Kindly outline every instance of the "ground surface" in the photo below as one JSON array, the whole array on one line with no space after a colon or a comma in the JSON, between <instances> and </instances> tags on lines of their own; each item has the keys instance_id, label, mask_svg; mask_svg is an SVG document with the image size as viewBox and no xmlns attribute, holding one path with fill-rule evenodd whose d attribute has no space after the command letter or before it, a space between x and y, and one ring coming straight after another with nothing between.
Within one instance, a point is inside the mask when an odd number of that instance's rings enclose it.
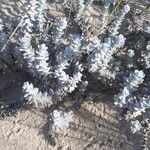
<instances>
[{"instance_id":1,"label":"ground surface","mask_svg":"<svg viewBox=\"0 0 150 150\"><path fill-rule=\"evenodd\" d=\"M69 129L65 130L60 133L56 133L52 132L47 119L47 114L42 112L39 110L24 110L15 117L10 117L3 119L5 120L0 120L0 149L5 150L54 150L109 150L133 150L135 146L135 142L136 142L136 146L135 150L139 149L139 145L141 141L135 136L130 136L130 131L127 129L126 131L126 124L119 123L115 117L114 112L109 104L103 103L102 102L96 103L91 103L85 102L78 112L76 112L75 118L75 122L71 123Z\"/></svg>"},{"instance_id":2,"label":"ground surface","mask_svg":"<svg viewBox=\"0 0 150 150\"><path fill-rule=\"evenodd\" d=\"M118 121L116 117L115 110L112 103L112 95L106 94L108 95L100 95L96 98L94 102L87 101L82 104L81 108L75 111L74 122L70 124L69 128L61 132L57 133L52 130L50 120L49 118L50 114L50 110L24 109L17 114L16 117L7 117L0 120L0 149L3 150L66 150L127 150L140 150L141 140L139 134L131 135L126 123ZM27 79L22 77L24 76L21 74L12 73L7 75L0 80L2 86L5 86L7 89L4 94L6 98L12 101L20 98L21 94L21 90L22 84ZM62 108L69 105L67 103L65 106L61 106Z\"/></svg>"},{"instance_id":3,"label":"ground surface","mask_svg":"<svg viewBox=\"0 0 150 150\"><path fill-rule=\"evenodd\" d=\"M56 133L52 131L50 124L49 117L49 110L37 110L33 109L29 110L23 110L15 117L7 117L0 120L0 150L140 150L141 140L139 134L131 135L130 130L127 125L124 121L118 121L115 115L115 109L112 103L112 95L108 95L103 98L98 99L94 102L84 102L79 110L75 111L75 122L71 123L69 128L64 131L60 133ZM0 76L0 84L1 82L0 90L5 87L5 89L1 99L11 100L11 101L19 99L21 95L21 89L22 85L27 79L23 74L17 73L8 73L8 75ZM20 11L17 6L12 7L12 0L9 5L9 0L3 0L0 3L2 9L1 14L7 21L14 21L15 27L18 22ZM135 0L131 3L136 9L132 12L142 13L143 15L138 15L134 18L135 24L140 25L135 21L140 20L141 22L140 26L143 26L141 17L147 19L148 12L145 8L148 6L149 0L137 1L139 0ZM15 19L8 19L10 15ZM50 10L53 11L54 9Z\"/></svg>"}]
</instances>

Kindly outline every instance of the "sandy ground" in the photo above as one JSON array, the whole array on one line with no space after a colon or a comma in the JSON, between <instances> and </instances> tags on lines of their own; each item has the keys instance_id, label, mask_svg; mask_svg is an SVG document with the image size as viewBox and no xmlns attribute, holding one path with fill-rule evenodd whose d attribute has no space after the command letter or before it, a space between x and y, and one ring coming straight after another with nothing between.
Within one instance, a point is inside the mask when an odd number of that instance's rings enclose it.
<instances>
[{"instance_id":1,"label":"sandy ground","mask_svg":"<svg viewBox=\"0 0 150 150\"><path fill-rule=\"evenodd\" d=\"M52 129L50 119L50 110L48 109L45 110L41 109L24 109L19 111L16 115L16 117L5 117L4 119L0 118L0 150L140 150L141 141L139 134L131 135L130 129L127 127L127 123L121 122L117 120L116 115L115 109L112 103L112 95L108 95L103 97L102 98L100 94L99 98L95 99L94 102L87 101L82 104L81 108L75 111L74 122L70 123L69 128L64 130L60 132L56 132ZM23 74L11 72L0 77L1 88L5 87L2 99L7 98L5 99L11 102L20 99L21 95L21 90L23 82L27 80ZM63 108L69 106L68 102L60 107Z\"/></svg>"},{"instance_id":2,"label":"sandy ground","mask_svg":"<svg viewBox=\"0 0 150 150\"><path fill-rule=\"evenodd\" d=\"M133 140L137 136L131 136L129 129L126 129L126 124L118 123L118 122L114 115L115 111L112 110L110 105L102 102L97 103L85 102L79 110L75 112L75 121L70 124L69 128L65 130L58 133L55 132L51 129L48 117L48 112L43 112L40 110L24 110L19 113L16 117L8 117L4 119L0 120L0 149L3 150L63 150L133 150L136 144L136 150L138 150L140 145L138 145L141 141L138 140L138 138Z\"/></svg>"},{"instance_id":3,"label":"sandy ground","mask_svg":"<svg viewBox=\"0 0 150 150\"><path fill-rule=\"evenodd\" d=\"M16 116L6 117L4 119L0 118L0 150L140 150L140 146L142 141L139 134L131 135L130 129L127 127L127 123L117 120L116 115L115 109L112 103L112 94L105 96L99 95L93 102L87 101L83 103L79 109L74 111L75 115L74 118L74 122L71 122L69 128L59 132L52 130L50 119L50 109L24 109L19 111ZM1 98L2 99L7 98L5 99L11 102L20 99L21 95L21 91L22 85L27 79L21 74L12 72L0 77L1 88L5 86L5 92ZM63 109L69 106L69 102L65 102L67 103L60 106Z\"/></svg>"}]
</instances>

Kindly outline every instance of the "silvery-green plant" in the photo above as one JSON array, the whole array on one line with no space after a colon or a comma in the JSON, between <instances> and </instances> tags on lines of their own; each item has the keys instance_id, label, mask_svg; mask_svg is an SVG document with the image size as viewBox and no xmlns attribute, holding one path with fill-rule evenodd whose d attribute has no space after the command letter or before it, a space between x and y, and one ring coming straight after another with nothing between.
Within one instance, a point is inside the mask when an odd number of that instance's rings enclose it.
<instances>
[{"instance_id":1,"label":"silvery-green plant","mask_svg":"<svg viewBox=\"0 0 150 150\"><path fill-rule=\"evenodd\" d=\"M22 63L23 65L27 64L27 68L28 66L29 70L30 68L32 73L32 70L33 63L35 59L35 53L33 48L31 44L31 35L27 32L25 32L23 36L19 38L19 46L16 47L15 52L15 56L17 57L18 61Z\"/></svg>"},{"instance_id":2,"label":"silvery-green plant","mask_svg":"<svg viewBox=\"0 0 150 150\"><path fill-rule=\"evenodd\" d=\"M139 120L134 120L136 121L131 121L131 129L132 133L134 133L140 130L142 127L141 122L140 124Z\"/></svg>"},{"instance_id":3,"label":"silvery-green plant","mask_svg":"<svg viewBox=\"0 0 150 150\"><path fill-rule=\"evenodd\" d=\"M53 28L53 34L52 32L53 36L53 40L54 44L58 44L59 43L61 38L64 34L66 27L67 29L68 23L66 17L61 17L58 21L54 23Z\"/></svg>"},{"instance_id":4,"label":"silvery-green plant","mask_svg":"<svg viewBox=\"0 0 150 150\"><path fill-rule=\"evenodd\" d=\"M113 64L111 64L111 61L113 61L113 55L118 52L119 49L124 46L125 42L125 38L122 34L118 34L118 30L125 16L128 12L130 9L129 5L125 5L121 10L120 14L117 17L115 21L117 22L109 29L108 28L109 33L109 37L104 39L103 43L100 39L98 42L98 38L96 39L95 37L90 39L89 50L90 51L92 51L92 52L88 57L88 63L89 71L93 73L98 73L97 78L99 78L99 79L104 77L108 79L115 79L117 74L119 74L112 68ZM111 3L109 2L104 2L108 5ZM91 50L90 49L90 48L94 48ZM92 41L93 39L93 42ZM93 44L93 47L92 45ZM95 46L96 45L98 46ZM113 70L115 71L112 71Z\"/></svg>"},{"instance_id":5,"label":"silvery-green plant","mask_svg":"<svg viewBox=\"0 0 150 150\"><path fill-rule=\"evenodd\" d=\"M145 65L146 68L150 68L150 44L148 44L146 48L146 51L144 51L143 50L142 55Z\"/></svg>"},{"instance_id":6,"label":"silvery-green plant","mask_svg":"<svg viewBox=\"0 0 150 150\"><path fill-rule=\"evenodd\" d=\"M7 39L7 35L6 35L4 31L3 33L4 25L2 19L0 17L0 49L6 41ZM2 46L1 47L1 45L2 45Z\"/></svg>"},{"instance_id":7,"label":"silvery-green plant","mask_svg":"<svg viewBox=\"0 0 150 150\"><path fill-rule=\"evenodd\" d=\"M138 71L140 70L135 70L134 72L130 73L129 77L126 77L124 82L122 86L123 86L118 94L114 96L114 104L120 107L124 107L129 103L127 102L131 99L128 99L129 96L135 91L136 91L140 84L142 84L142 83L144 80L145 75L143 71L142 70Z\"/></svg>"},{"instance_id":8,"label":"silvery-green plant","mask_svg":"<svg viewBox=\"0 0 150 150\"><path fill-rule=\"evenodd\" d=\"M46 6L49 2L45 0L34 0L30 1L26 0L22 0L21 7L25 5L27 6L26 10L23 14L23 22L13 36L15 40L10 41L5 48L6 51L0 57L7 55L8 57L4 59L0 59L0 71L3 70L3 74L8 71L14 71L14 68L24 74L27 78L31 76L31 83L25 82L22 88L23 92L23 100L29 104L33 104L37 107L40 105L46 107L57 104L61 101L63 104L63 100L71 97L74 100L72 105L77 102L80 103L83 97L88 95L91 84L91 82L100 81L106 85L110 85L110 79L114 81L114 91L120 87L120 91L114 96L115 105L123 111L130 112L131 126L133 133L141 129L140 125L150 106L149 97L149 76L149 45L145 51L141 49L141 57L145 63L141 65L135 60L139 60L136 47L128 47L129 36L125 32L120 33L123 21L126 20L126 15L130 10L129 4L123 4L123 5L118 13L113 13L114 21L108 25L109 11L114 2L113 0L103 0L100 9L102 10L100 29L104 26L106 33L99 32L96 34L90 32L90 37L84 34L90 27L95 28L90 24L95 18L90 13L89 9L94 9L93 5L95 5L92 0L85 1L83 0L77 0L73 1L69 0L64 0L63 7L68 8L71 16L68 19L68 14L62 9L61 16L52 15L55 12L51 12L52 19L45 11ZM62 129L64 123L67 128L71 120L72 122L72 111L62 117L60 111L55 110L53 113L54 126ZM0 34L1 40L5 39L6 23L1 18L0 23ZM48 20L53 20L52 26L46 28L48 32L43 32L43 29L45 23L45 15ZM10 66L8 70L3 68L8 65ZM71 2L74 7L69 7ZM95 77L91 79L91 74ZM38 88L32 86L36 84ZM43 33L46 38L43 38ZM12 63L9 63L10 59Z\"/></svg>"},{"instance_id":9,"label":"silvery-green plant","mask_svg":"<svg viewBox=\"0 0 150 150\"><path fill-rule=\"evenodd\" d=\"M142 96L144 97L138 96L131 97L130 101L131 101L129 105L129 108L131 112L131 114L130 118L135 118L139 116L140 116L146 112L146 110L150 108L150 95L147 94L147 95Z\"/></svg>"},{"instance_id":10,"label":"silvery-green plant","mask_svg":"<svg viewBox=\"0 0 150 150\"><path fill-rule=\"evenodd\" d=\"M31 33L32 31L33 33L33 28L39 31L40 32L44 31L43 30L45 20L44 17L43 12L44 14L44 10L46 7L46 0L42 0L36 1L38 0L26 1L27 0L21 2L25 4L24 5L26 4L27 10L26 9L27 13L25 15L23 21L24 19L22 27L23 32L25 29L26 31Z\"/></svg>"},{"instance_id":11,"label":"silvery-green plant","mask_svg":"<svg viewBox=\"0 0 150 150\"><path fill-rule=\"evenodd\" d=\"M85 6L84 2L85 4L84 0L78 0L77 3L78 3L77 8L77 12L75 20L78 21L79 21L82 15L85 8Z\"/></svg>"},{"instance_id":12,"label":"silvery-green plant","mask_svg":"<svg viewBox=\"0 0 150 150\"><path fill-rule=\"evenodd\" d=\"M64 48L64 50L60 52L61 53L57 56L57 60L58 64L62 64L61 63L65 64L69 64L68 61L72 62L72 60L76 60L77 62L77 58L78 59L80 55L81 58L81 55L82 51L80 50L81 44L81 36L78 34L73 34L69 35L69 40L70 44Z\"/></svg>"},{"instance_id":13,"label":"silvery-green plant","mask_svg":"<svg viewBox=\"0 0 150 150\"><path fill-rule=\"evenodd\" d=\"M49 107L53 104L52 99L52 95L48 95L47 92L41 92L38 88L34 87L32 83L30 84L29 82L25 82L22 88L23 88L23 98L28 102L26 103L35 105L35 107L39 106L39 105L43 107Z\"/></svg>"},{"instance_id":14,"label":"silvery-green plant","mask_svg":"<svg viewBox=\"0 0 150 150\"><path fill-rule=\"evenodd\" d=\"M1 18L0 20L0 31L2 31L4 27L2 20Z\"/></svg>"},{"instance_id":15,"label":"silvery-green plant","mask_svg":"<svg viewBox=\"0 0 150 150\"><path fill-rule=\"evenodd\" d=\"M74 121L74 115L72 111L66 112L65 112L58 110L54 110L52 114L53 124L53 130L57 131L58 132L64 131L63 130L68 128L69 127L69 123Z\"/></svg>"},{"instance_id":16,"label":"silvery-green plant","mask_svg":"<svg viewBox=\"0 0 150 150\"><path fill-rule=\"evenodd\" d=\"M50 70L51 70L48 63L47 62L49 59L49 54L47 49L48 49L45 44L38 45L37 49L32 47L31 41L31 37L29 33L27 31L24 36L21 39L20 37L19 45L16 49L16 54L18 61L22 62L23 64L21 65L26 65L27 63L27 67L33 76L37 76L41 77L43 76L47 76L51 74Z\"/></svg>"},{"instance_id":17,"label":"silvery-green plant","mask_svg":"<svg viewBox=\"0 0 150 150\"><path fill-rule=\"evenodd\" d=\"M81 54L80 48L81 46L81 39L80 35L76 34L71 34L73 35L69 35L69 38L70 44L64 48L64 50L56 57L57 65L55 67L55 75L58 80L62 90L71 93L77 87L77 83L81 81L82 73L81 73L83 69L81 64L79 64L80 59L82 55ZM74 61L76 62L74 70L74 72L73 76L71 76L65 72L65 68L66 70L69 66L70 68L70 64L73 60Z\"/></svg>"},{"instance_id":18,"label":"silvery-green plant","mask_svg":"<svg viewBox=\"0 0 150 150\"><path fill-rule=\"evenodd\" d=\"M99 73L99 78L105 76L107 78L113 78L110 76L114 74L113 73L109 73L109 71L108 71L110 66L109 62L113 59L113 54L115 54L118 50L120 48L123 46L124 46L125 40L124 36L120 34L121 35L115 36L111 36L113 37L106 38L104 42L99 42L97 47L95 47L95 43L94 41L93 44L94 44L92 47L91 45L91 49L93 47L92 53L88 56L88 61L89 71L93 73L95 72Z\"/></svg>"},{"instance_id":19,"label":"silvery-green plant","mask_svg":"<svg viewBox=\"0 0 150 150\"><path fill-rule=\"evenodd\" d=\"M112 29L111 27L109 31L114 35L118 34L118 30L120 27L124 19L126 14L130 11L130 7L128 4L124 5L119 14L119 16L118 14L112 26Z\"/></svg>"},{"instance_id":20,"label":"silvery-green plant","mask_svg":"<svg viewBox=\"0 0 150 150\"><path fill-rule=\"evenodd\" d=\"M44 28L45 19L44 18L44 11L46 8L46 0L40 0L38 6L39 6L38 9L38 16L39 26L39 30L42 32Z\"/></svg>"},{"instance_id":21,"label":"silvery-green plant","mask_svg":"<svg viewBox=\"0 0 150 150\"><path fill-rule=\"evenodd\" d=\"M133 57L134 59L135 54L134 50L130 49L129 49L127 53L128 57L127 55L127 66L128 68L132 68L134 66L134 62Z\"/></svg>"},{"instance_id":22,"label":"silvery-green plant","mask_svg":"<svg viewBox=\"0 0 150 150\"><path fill-rule=\"evenodd\" d=\"M110 18L108 18L110 14L110 9L111 1L107 0L103 0L104 6L103 5L102 19L102 27L106 26L108 22L108 19Z\"/></svg>"},{"instance_id":23,"label":"silvery-green plant","mask_svg":"<svg viewBox=\"0 0 150 150\"><path fill-rule=\"evenodd\" d=\"M56 75L59 83L60 89L62 92L69 93L73 92L75 89L76 87L77 89L77 84L82 81L82 72L83 70L82 65L77 63L75 69L74 67L74 72L73 76L71 76L64 71L65 70L60 69L56 71Z\"/></svg>"},{"instance_id":24,"label":"silvery-green plant","mask_svg":"<svg viewBox=\"0 0 150 150\"><path fill-rule=\"evenodd\" d=\"M51 74L51 69L53 69L49 66L48 62L49 58L48 47L47 48L45 44L41 44L43 45L38 45L38 47L35 51L35 67L37 71L40 76L47 76Z\"/></svg>"},{"instance_id":25,"label":"silvery-green plant","mask_svg":"<svg viewBox=\"0 0 150 150\"><path fill-rule=\"evenodd\" d=\"M150 125L150 121L149 118L145 117L142 121L137 119L138 120L132 120L131 123L131 129L132 133L135 133L141 130L141 129L146 130L149 132ZM147 147L146 144L145 146Z\"/></svg>"},{"instance_id":26,"label":"silvery-green plant","mask_svg":"<svg viewBox=\"0 0 150 150\"><path fill-rule=\"evenodd\" d=\"M27 15L26 13L23 20L22 31L23 33L25 29L26 32L30 32L31 33L32 32L35 25L35 23L37 19L38 12L37 9L38 5L36 0L32 0L34 1L30 1L29 4L29 8L27 9L29 9L27 13Z\"/></svg>"}]
</instances>

